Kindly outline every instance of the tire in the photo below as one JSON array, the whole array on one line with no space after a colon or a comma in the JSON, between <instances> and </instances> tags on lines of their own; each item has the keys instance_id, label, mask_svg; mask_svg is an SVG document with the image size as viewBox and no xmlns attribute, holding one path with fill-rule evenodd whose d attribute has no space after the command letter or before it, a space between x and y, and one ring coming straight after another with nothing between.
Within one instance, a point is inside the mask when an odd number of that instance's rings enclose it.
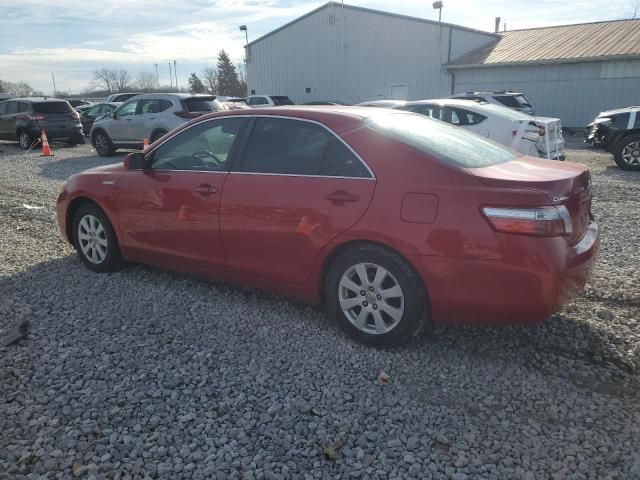
<instances>
[{"instance_id":1,"label":"tire","mask_svg":"<svg viewBox=\"0 0 640 480\"><path fill-rule=\"evenodd\" d=\"M28 150L31 146L33 142L33 138L24 130L20 130L18 133L18 142L20 147L24 150Z\"/></svg>"},{"instance_id":2,"label":"tire","mask_svg":"<svg viewBox=\"0 0 640 480\"><path fill-rule=\"evenodd\" d=\"M99 273L114 272L124 268L124 262L121 256L117 238L110 222L102 210L94 204L85 204L76 211L73 220L73 243L82 262L91 270Z\"/></svg>"},{"instance_id":3,"label":"tire","mask_svg":"<svg viewBox=\"0 0 640 480\"><path fill-rule=\"evenodd\" d=\"M418 274L414 270L399 254L378 245L363 245L346 250L338 255L330 266L326 277L325 288L326 305L328 312L345 332L359 343L381 347L390 347L402 344L421 333L429 320L429 312L427 295ZM361 274L367 276L366 281L360 278ZM379 272L380 282L376 276Z\"/></svg>"},{"instance_id":4,"label":"tire","mask_svg":"<svg viewBox=\"0 0 640 480\"><path fill-rule=\"evenodd\" d=\"M152 143L154 142L163 136L167 134L167 132L163 130L159 130L159 131L154 132L152 136L151 137L150 142Z\"/></svg>"},{"instance_id":5,"label":"tire","mask_svg":"<svg viewBox=\"0 0 640 480\"><path fill-rule=\"evenodd\" d=\"M94 134L93 139L93 143L96 150L100 156L107 157L114 155L116 149L108 135L104 131L100 130Z\"/></svg>"},{"instance_id":6,"label":"tire","mask_svg":"<svg viewBox=\"0 0 640 480\"><path fill-rule=\"evenodd\" d=\"M633 134L620 139L616 144L613 150L614 158L617 165L622 169L632 171L640 171L640 134Z\"/></svg>"}]
</instances>

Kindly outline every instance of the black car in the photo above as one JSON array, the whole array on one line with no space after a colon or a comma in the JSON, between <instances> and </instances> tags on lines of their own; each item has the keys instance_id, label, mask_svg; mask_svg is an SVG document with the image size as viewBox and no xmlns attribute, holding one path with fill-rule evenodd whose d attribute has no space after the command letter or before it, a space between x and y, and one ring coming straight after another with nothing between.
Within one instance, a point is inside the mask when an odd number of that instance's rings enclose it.
<instances>
[{"instance_id":1,"label":"black car","mask_svg":"<svg viewBox=\"0 0 640 480\"><path fill-rule=\"evenodd\" d=\"M44 130L49 140L56 139L62 139L73 145L85 143L79 116L67 101L54 98L40 97L32 97L28 98L16 98L0 102L0 140L17 140L21 148L28 149Z\"/></svg>"},{"instance_id":2,"label":"black car","mask_svg":"<svg viewBox=\"0 0 640 480\"><path fill-rule=\"evenodd\" d=\"M103 115L110 113L123 103L119 102L111 102L109 103L102 103L96 104L91 106L85 110L80 114L80 120L82 124L84 134L88 135L95 120Z\"/></svg>"},{"instance_id":3,"label":"black car","mask_svg":"<svg viewBox=\"0 0 640 480\"><path fill-rule=\"evenodd\" d=\"M595 147L599 147L613 153L615 162L621 169L640 171L640 106L634 106L602 112L594 120L585 130L585 142Z\"/></svg>"}]
</instances>

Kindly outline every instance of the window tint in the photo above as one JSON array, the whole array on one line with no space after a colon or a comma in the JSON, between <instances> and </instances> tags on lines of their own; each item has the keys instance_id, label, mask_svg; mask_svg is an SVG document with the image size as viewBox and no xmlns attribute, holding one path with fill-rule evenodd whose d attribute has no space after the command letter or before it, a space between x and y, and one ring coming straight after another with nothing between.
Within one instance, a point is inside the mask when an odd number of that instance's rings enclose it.
<instances>
[{"instance_id":1,"label":"window tint","mask_svg":"<svg viewBox=\"0 0 640 480\"><path fill-rule=\"evenodd\" d=\"M510 108L514 108L531 107L531 104L527 101L523 95L497 95L493 97L497 100L497 101L506 106Z\"/></svg>"},{"instance_id":2,"label":"window tint","mask_svg":"<svg viewBox=\"0 0 640 480\"><path fill-rule=\"evenodd\" d=\"M480 123L488 117L470 111L464 110L458 110L458 114L461 120L461 125L474 125Z\"/></svg>"},{"instance_id":3,"label":"window tint","mask_svg":"<svg viewBox=\"0 0 640 480\"><path fill-rule=\"evenodd\" d=\"M249 104L252 105L264 105L269 103L267 99L264 97L252 97L250 100Z\"/></svg>"},{"instance_id":4,"label":"window tint","mask_svg":"<svg viewBox=\"0 0 640 480\"><path fill-rule=\"evenodd\" d=\"M169 100L163 99L161 99L159 100L160 104L160 109L159 111L161 112L166 110L173 106L173 102Z\"/></svg>"},{"instance_id":5,"label":"window tint","mask_svg":"<svg viewBox=\"0 0 640 480\"><path fill-rule=\"evenodd\" d=\"M270 118L259 118L256 122L246 150L240 170L245 172L356 177L370 177L369 172L355 155L331 133L322 126L309 122L290 119Z\"/></svg>"},{"instance_id":6,"label":"window tint","mask_svg":"<svg viewBox=\"0 0 640 480\"><path fill-rule=\"evenodd\" d=\"M0 102L0 115L2 115L6 113L7 105L8 102Z\"/></svg>"},{"instance_id":7,"label":"window tint","mask_svg":"<svg viewBox=\"0 0 640 480\"><path fill-rule=\"evenodd\" d=\"M69 113L73 111L71 106L66 102L59 101L57 102L38 102L33 104L33 111L38 113L47 114L60 114Z\"/></svg>"},{"instance_id":8,"label":"window tint","mask_svg":"<svg viewBox=\"0 0 640 480\"><path fill-rule=\"evenodd\" d=\"M11 114L19 112L18 111L18 107L17 102L8 102L7 109L7 114Z\"/></svg>"},{"instance_id":9,"label":"window tint","mask_svg":"<svg viewBox=\"0 0 640 480\"><path fill-rule=\"evenodd\" d=\"M397 140L448 163L467 168L481 167L504 163L519 157L518 153L488 139L476 135L462 129L431 120L423 116L399 112L377 115L365 119L364 124L374 130Z\"/></svg>"},{"instance_id":10,"label":"window tint","mask_svg":"<svg viewBox=\"0 0 640 480\"><path fill-rule=\"evenodd\" d=\"M102 109L102 105L96 105L88 110L86 114L86 116L94 117L99 115L101 113Z\"/></svg>"},{"instance_id":11,"label":"window tint","mask_svg":"<svg viewBox=\"0 0 640 480\"><path fill-rule=\"evenodd\" d=\"M200 98L194 97L196 98L187 98L182 100L188 112L207 112L220 110L217 107L214 97L204 97Z\"/></svg>"},{"instance_id":12,"label":"window tint","mask_svg":"<svg viewBox=\"0 0 640 480\"><path fill-rule=\"evenodd\" d=\"M158 113L162 111L161 107L161 103L160 99L143 99L138 101L139 107L139 114L149 114Z\"/></svg>"},{"instance_id":13,"label":"window tint","mask_svg":"<svg viewBox=\"0 0 640 480\"><path fill-rule=\"evenodd\" d=\"M272 96L271 98L275 105L277 106L290 105L294 105L294 103L286 96Z\"/></svg>"},{"instance_id":14,"label":"window tint","mask_svg":"<svg viewBox=\"0 0 640 480\"><path fill-rule=\"evenodd\" d=\"M227 162L234 142L242 127L246 122L244 118L226 118L201 123L188 129L161 145L153 154L152 169L173 170L228 171Z\"/></svg>"},{"instance_id":15,"label":"window tint","mask_svg":"<svg viewBox=\"0 0 640 480\"><path fill-rule=\"evenodd\" d=\"M127 116L134 115L139 102L138 100L133 100L122 105L117 112L118 117L119 116Z\"/></svg>"}]
</instances>

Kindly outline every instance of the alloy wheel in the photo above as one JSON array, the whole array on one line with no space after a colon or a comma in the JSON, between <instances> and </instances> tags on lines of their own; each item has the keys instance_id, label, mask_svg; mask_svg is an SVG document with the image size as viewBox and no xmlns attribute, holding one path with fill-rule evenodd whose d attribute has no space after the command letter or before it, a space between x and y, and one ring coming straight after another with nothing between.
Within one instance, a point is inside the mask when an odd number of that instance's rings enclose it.
<instances>
[{"instance_id":1,"label":"alloy wheel","mask_svg":"<svg viewBox=\"0 0 640 480\"><path fill-rule=\"evenodd\" d=\"M381 266L373 263L359 263L348 269L343 275L339 283L338 297L341 309L348 320L357 328L365 333L378 335L387 333L394 329L402 319L405 306L404 295L399 283L389 271Z\"/></svg>"},{"instance_id":2,"label":"alloy wheel","mask_svg":"<svg viewBox=\"0 0 640 480\"><path fill-rule=\"evenodd\" d=\"M105 230L99 219L92 215L84 215L78 224L78 240L79 246L83 254L88 261L94 264L99 264L103 262L107 255L108 243Z\"/></svg>"},{"instance_id":3,"label":"alloy wheel","mask_svg":"<svg viewBox=\"0 0 640 480\"><path fill-rule=\"evenodd\" d=\"M100 154L104 154L108 152L109 148L108 140L104 134L100 133L96 135L95 140L95 145L96 149Z\"/></svg>"},{"instance_id":4,"label":"alloy wheel","mask_svg":"<svg viewBox=\"0 0 640 480\"><path fill-rule=\"evenodd\" d=\"M30 146L30 136L24 131L20 133L19 140L20 147L23 149L28 149Z\"/></svg>"},{"instance_id":5,"label":"alloy wheel","mask_svg":"<svg viewBox=\"0 0 640 480\"><path fill-rule=\"evenodd\" d=\"M623 148L621 156L624 163L635 166L640 166L640 141L635 141L628 144Z\"/></svg>"}]
</instances>

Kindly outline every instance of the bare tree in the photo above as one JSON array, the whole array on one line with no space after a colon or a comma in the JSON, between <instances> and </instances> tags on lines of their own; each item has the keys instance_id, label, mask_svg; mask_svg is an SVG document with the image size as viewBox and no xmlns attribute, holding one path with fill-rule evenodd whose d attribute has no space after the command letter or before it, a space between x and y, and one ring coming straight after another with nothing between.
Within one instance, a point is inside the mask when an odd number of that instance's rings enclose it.
<instances>
[{"instance_id":1,"label":"bare tree","mask_svg":"<svg viewBox=\"0 0 640 480\"><path fill-rule=\"evenodd\" d=\"M9 82L2 82L2 88L7 92L17 97L26 97L33 96L35 91L30 85L23 81L20 81L15 83Z\"/></svg>"},{"instance_id":2,"label":"bare tree","mask_svg":"<svg viewBox=\"0 0 640 480\"><path fill-rule=\"evenodd\" d=\"M98 89L106 91L109 93L114 93L116 90L116 71L103 68L93 72L94 78L93 86Z\"/></svg>"},{"instance_id":3,"label":"bare tree","mask_svg":"<svg viewBox=\"0 0 640 480\"><path fill-rule=\"evenodd\" d=\"M131 84L131 78L127 70L120 70L115 72L116 84L118 91L121 92L129 88Z\"/></svg>"},{"instance_id":4,"label":"bare tree","mask_svg":"<svg viewBox=\"0 0 640 480\"><path fill-rule=\"evenodd\" d=\"M626 19L634 19L638 18L640 11L639 13L640 7L640 1L636 0L635 2L630 2L630 6L631 10L630 11L626 17Z\"/></svg>"},{"instance_id":5,"label":"bare tree","mask_svg":"<svg viewBox=\"0 0 640 480\"><path fill-rule=\"evenodd\" d=\"M140 72L137 77L136 85L141 91L145 92L150 92L155 90L156 86L156 77L154 73L150 72Z\"/></svg>"},{"instance_id":6,"label":"bare tree","mask_svg":"<svg viewBox=\"0 0 640 480\"><path fill-rule=\"evenodd\" d=\"M216 94L218 85L218 74L216 69L212 67L206 67L202 72L202 80L208 92L212 94Z\"/></svg>"}]
</instances>

